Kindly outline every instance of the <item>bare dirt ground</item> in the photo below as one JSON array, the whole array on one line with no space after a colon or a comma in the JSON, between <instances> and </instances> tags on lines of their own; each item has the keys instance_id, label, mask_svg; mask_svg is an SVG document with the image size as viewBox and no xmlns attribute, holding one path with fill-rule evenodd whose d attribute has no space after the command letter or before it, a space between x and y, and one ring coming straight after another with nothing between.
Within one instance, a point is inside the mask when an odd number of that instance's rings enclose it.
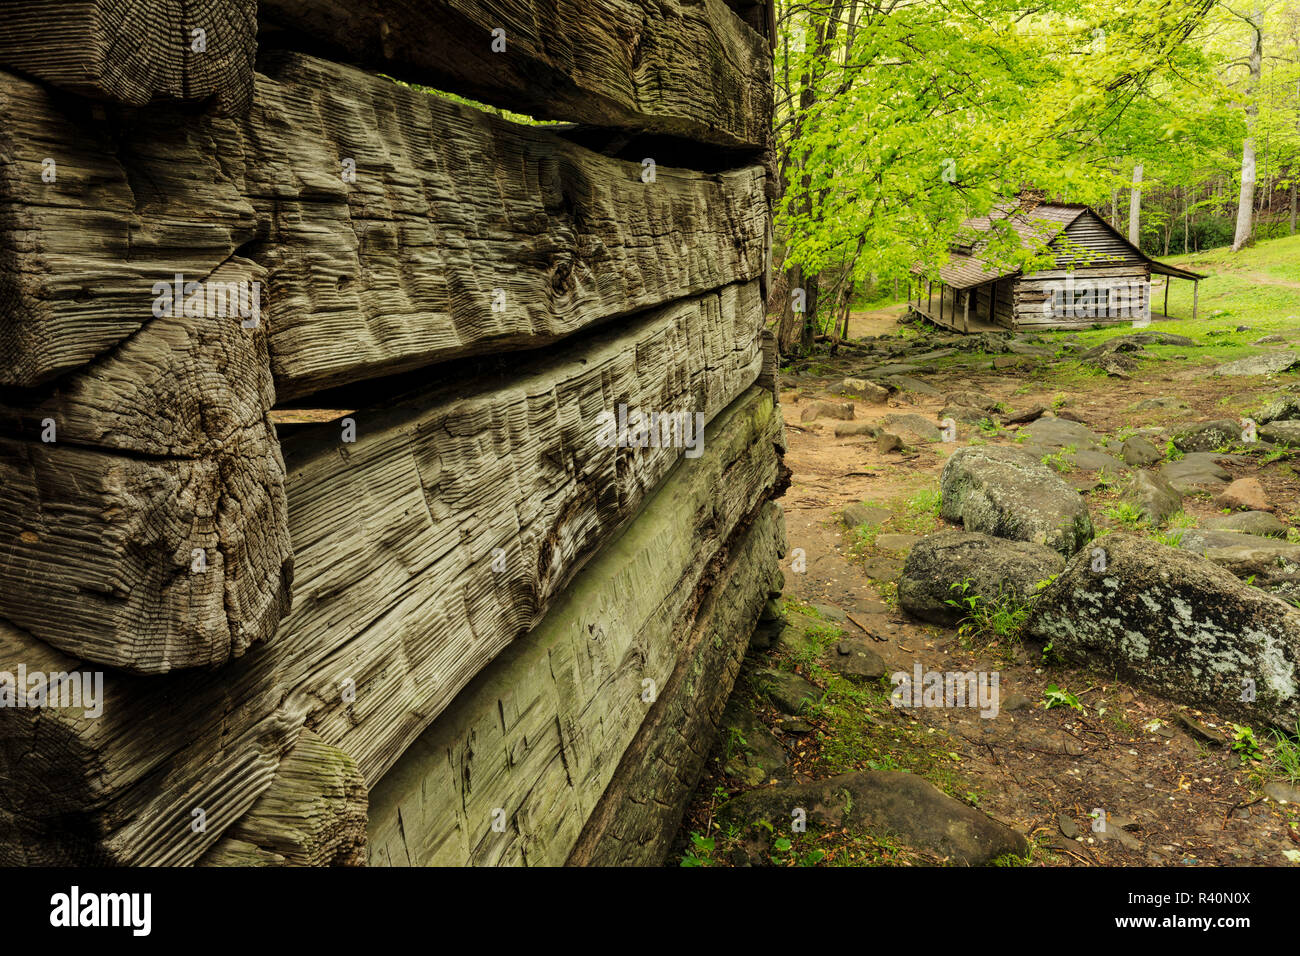
<instances>
[{"instance_id":1,"label":"bare dirt ground","mask_svg":"<svg viewBox=\"0 0 1300 956\"><path fill-rule=\"evenodd\" d=\"M1037 648L1017 643L980 645L949 629L914 622L898 610L892 593L907 548L886 535L940 530L943 523L908 504L920 492L935 489L947 455L968 441L967 425L957 443L909 441L901 451L882 453L871 436L835 438L833 420L800 421L812 400L843 401L831 389L864 363L847 349L812 366L815 373L783 377L783 400L793 481L783 500L790 547L806 554L805 573L786 572L786 601L821 606L848 638L870 637L892 673L923 663L925 670L1000 672L1002 709L994 720L958 708L881 709L845 765L845 725L813 715L798 729L752 692L743 677L732 703L751 708L786 748L794 781L813 779L850 769L907 768L924 774L947 791L1029 837L1034 865L1289 865L1300 844L1300 811L1264 795L1262 764L1242 760L1230 746L1208 741L1178 720L1181 712L1231 739L1233 725L1215 715L1185 709L1103 673L1046 663ZM924 378L940 392L978 389L1016 411L1039 405L1072 414L1102 435L1124 427L1234 417L1263 394L1253 380L1209 378L1203 367L1163 360L1123 381L1102 377L1069 380L1028 368L993 369L986 360L982 367L952 368ZM679 840L679 855L694 855L690 833L717 839L702 865L728 865L743 857L729 857L713 816L717 805L746 787L722 770L733 745L725 739L715 749ZM818 835L827 861L847 865L938 862L897 845L847 833ZM1300 510L1300 480L1286 462L1232 464L1233 477L1258 477L1286 520ZM945 400L899 392L885 406L856 403L855 420L880 421L887 415L916 413L934 423ZM839 519L844 508L865 501L891 511L879 534L866 546ZM1044 708L1044 691L1050 683L1069 689L1085 709ZM1187 410L1134 412L1135 403L1164 395L1183 400ZM855 335L896 331L887 315L855 321ZM1099 532L1109 524L1101 513L1110 493L1105 487L1088 496ZM1217 513L1209 498L1187 498L1185 511L1195 517ZM778 650L752 652L750 666L780 666ZM1112 823L1105 834L1092 832L1091 819L1100 808ZM797 664L794 669L816 682L819 674ZM1086 482L1090 473L1074 472L1066 479Z\"/></svg>"}]
</instances>

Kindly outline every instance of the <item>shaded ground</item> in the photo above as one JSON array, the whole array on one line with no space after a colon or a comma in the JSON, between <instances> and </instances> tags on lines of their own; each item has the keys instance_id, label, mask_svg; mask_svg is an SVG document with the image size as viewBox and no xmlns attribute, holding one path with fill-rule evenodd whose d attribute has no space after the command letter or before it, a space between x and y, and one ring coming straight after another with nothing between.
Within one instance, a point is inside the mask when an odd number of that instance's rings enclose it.
<instances>
[{"instance_id":1,"label":"shaded ground","mask_svg":"<svg viewBox=\"0 0 1300 956\"><path fill-rule=\"evenodd\" d=\"M868 363L850 348L785 370L782 395L794 482L784 499L790 547L806 555L806 572L786 571L786 617L806 632L815 650L802 652L786 637L769 650L752 650L746 673L761 667L792 670L829 692L798 717L784 716L744 674L729 707L730 728L710 758L705 780L687 814L675 859L694 865L829 863L844 865L940 862L886 834L811 831L773 849L771 839L718 826L715 809L739 791L774 780L816 779L851 770L905 769L922 774L950 794L1030 837L1032 863L1052 865L1286 865L1300 862L1300 811L1264 794L1263 787L1280 775L1264 728L1253 729L1265 759L1246 760L1228 743L1212 742L1179 720L1184 708L1102 674L1047 662L1038 648L913 622L896 609L895 583L912 536L938 530L938 475L949 453L974 441L1013 442L1016 430L962 425L955 443L923 441L895 425L906 445L885 453L871 436L835 438L833 419L802 420L814 401L846 401L834 388ZM1156 347L1124 381L1070 357L1079 349L1132 328L1042 337L1048 356L1005 357L999 369L988 354L965 352L927 362L913 377L944 394L966 390L984 392L1009 412L1043 405L1109 436L1137 428L1243 416L1275 394L1300 393L1300 372L1266 378L1212 378L1209 367L1252 351L1252 338L1286 329L1300 345L1300 328L1283 317L1240 332L1225 309L1186 330L1201 344L1196 348ZM926 670L999 672L1002 709L993 720L956 708L899 709L888 706L889 680L854 682L828 671L817 648L832 647L841 636L867 640L885 660L886 672L910 671L918 660ZM1258 477L1295 539L1300 539L1300 480L1290 453L1232 464L1231 475ZM916 414L936 423L945 398L899 391L884 406L855 402L855 421L882 422L886 415ZM1104 515L1117 498L1113 485L1103 484L1086 493L1099 534L1123 524ZM1217 512L1209 495L1187 498L1181 523L1192 525ZM840 521L843 508L864 503L880 509L871 522L850 529ZM1234 737L1234 726L1214 715L1187 711L1212 736ZM1043 706L1049 684L1072 693L1083 709ZM1071 470L1064 476L1082 488L1096 484L1096 474ZM1100 808L1112 822L1105 835L1092 833L1091 819ZM1154 397L1186 408L1135 409ZM781 748L764 759L751 754L759 741ZM914 330L892 327L892 335L915 336Z\"/></svg>"}]
</instances>

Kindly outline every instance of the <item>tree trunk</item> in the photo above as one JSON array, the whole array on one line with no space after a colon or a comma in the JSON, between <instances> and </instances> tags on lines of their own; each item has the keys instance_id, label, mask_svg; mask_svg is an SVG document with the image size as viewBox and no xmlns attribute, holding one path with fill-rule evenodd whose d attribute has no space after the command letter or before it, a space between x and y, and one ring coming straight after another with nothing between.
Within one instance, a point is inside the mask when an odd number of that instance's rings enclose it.
<instances>
[{"instance_id":1,"label":"tree trunk","mask_svg":"<svg viewBox=\"0 0 1300 956\"><path fill-rule=\"evenodd\" d=\"M1255 130L1258 114L1258 106L1254 99L1261 73L1262 61L1262 34L1263 12L1257 7L1253 17L1247 20L1252 29L1250 54L1248 59L1249 77L1247 89L1246 124L1247 130L1242 149L1241 182L1236 221L1236 227L1232 251L1238 251L1250 241L1252 231L1256 176Z\"/></svg>"},{"instance_id":2,"label":"tree trunk","mask_svg":"<svg viewBox=\"0 0 1300 956\"><path fill-rule=\"evenodd\" d=\"M1140 186L1143 174L1143 166L1141 162L1134 164L1133 177L1133 185L1130 192L1130 204L1128 237L1130 242L1135 246L1139 245L1140 231L1140 216L1141 194Z\"/></svg>"}]
</instances>

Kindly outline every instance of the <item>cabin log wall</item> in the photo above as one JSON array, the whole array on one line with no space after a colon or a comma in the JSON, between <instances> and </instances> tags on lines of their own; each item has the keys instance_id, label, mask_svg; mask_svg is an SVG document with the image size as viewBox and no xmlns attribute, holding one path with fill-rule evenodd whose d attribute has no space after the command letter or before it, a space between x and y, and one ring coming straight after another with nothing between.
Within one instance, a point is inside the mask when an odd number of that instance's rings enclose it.
<instances>
[{"instance_id":1,"label":"cabin log wall","mask_svg":"<svg viewBox=\"0 0 1300 956\"><path fill-rule=\"evenodd\" d=\"M478 820L444 833L446 807L403 822L406 862L565 862L652 861L665 850L785 544L776 497L785 484L774 337L763 329L771 240L771 5L741 1L641 5L530 0L507 13L478 2L219 0L182 4L103 0L67 5L20 0L0 12L0 195L0 637L0 672L104 673L103 710L0 708L0 862L30 864L153 865L328 865L399 861L386 799L428 740L450 740L545 685L561 632L579 669L544 692L558 746L590 772L558 789L532 789L551 772L515 747L489 757L464 805L515 807L508 841L474 842ZM606 156L567 130L517 124L334 61L338 59L531 114L674 143L648 179L636 146ZM700 458L679 447L609 447L597 438L601 414L620 407L697 415L710 424ZM175 278L262 288L256 315L158 307L158 292ZM147 14L163 19L165 44L136 60L106 55L106 41ZM177 50L196 15L219 22L202 61ZM277 427L283 402L333 408L318 425ZM39 45L57 28L80 42L42 57ZM607 611L597 635L573 594ZM663 694L643 704L641 681L653 672ZM490 50L495 28L505 29L505 51Z\"/></svg>"}]
</instances>

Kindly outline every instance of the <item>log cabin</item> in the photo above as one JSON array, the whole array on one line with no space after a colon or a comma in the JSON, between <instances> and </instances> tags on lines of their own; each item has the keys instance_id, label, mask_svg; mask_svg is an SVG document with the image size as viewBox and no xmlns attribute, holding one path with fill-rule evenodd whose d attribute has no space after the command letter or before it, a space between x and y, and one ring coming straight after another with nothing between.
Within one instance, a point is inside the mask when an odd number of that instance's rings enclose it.
<instances>
[{"instance_id":1,"label":"log cabin","mask_svg":"<svg viewBox=\"0 0 1300 956\"><path fill-rule=\"evenodd\" d=\"M909 311L958 332L1013 330L1075 329L1127 323L1146 325L1154 318L1167 318L1169 278L1187 279L1194 283L1192 317L1196 318L1198 284L1203 275L1160 262L1146 255L1086 204L1020 202L965 221L936 280L926 277L923 264L912 269L918 280L909 291ZM1000 262L990 251L993 232L1017 236L1023 248L1051 257L1050 267L1026 273L1017 266ZM1152 275L1164 276L1164 313L1152 315Z\"/></svg>"}]
</instances>

